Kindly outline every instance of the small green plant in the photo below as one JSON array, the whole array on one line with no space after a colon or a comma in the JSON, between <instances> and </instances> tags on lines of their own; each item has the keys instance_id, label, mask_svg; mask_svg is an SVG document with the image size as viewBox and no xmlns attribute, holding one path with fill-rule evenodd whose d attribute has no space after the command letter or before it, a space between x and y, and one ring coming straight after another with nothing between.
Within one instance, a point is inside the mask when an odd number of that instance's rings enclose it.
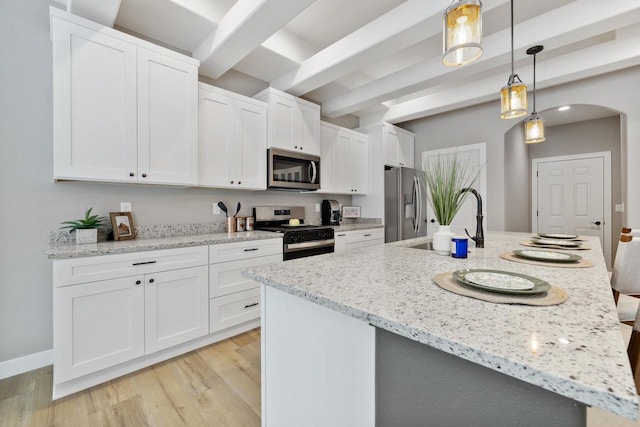
<instances>
[{"instance_id":1,"label":"small green plant","mask_svg":"<svg viewBox=\"0 0 640 427\"><path fill-rule=\"evenodd\" d=\"M458 161L457 152L450 156L442 156L439 154L435 157L429 158L423 166L423 177L428 187L429 195L429 202L434 212L436 219L440 225L450 225L459 210L468 196L468 192L462 192L462 190L473 186L482 171L482 166L474 173L469 170L469 162L462 163Z\"/></svg>"},{"instance_id":2,"label":"small green plant","mask_svg":"<svg viewBox=\"0 0 640 427\"><path fill-rule=\"evenodd\" d=\"M68 228L70 233L78 229L92 229L101 227L106 219L106 217L102 217L97 215L91 215L92 208L89 208L85 213L85 217L82 219L71 221L65 221L60 224L68 224L59 228L63 229Z\"/></svg>"}]
</instances>

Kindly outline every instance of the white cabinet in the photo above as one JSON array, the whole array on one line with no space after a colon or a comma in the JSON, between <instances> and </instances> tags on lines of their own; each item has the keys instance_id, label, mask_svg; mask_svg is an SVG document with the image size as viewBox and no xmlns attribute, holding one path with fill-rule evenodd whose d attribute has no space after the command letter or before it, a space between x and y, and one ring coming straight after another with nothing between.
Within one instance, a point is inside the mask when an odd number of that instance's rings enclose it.
<instances>
[{"instance_id":1,"label":"white cabinet","mask_svg":"<svg viewBox=\"0 0 640 427\"><path fill-rule=\"evenodd\" d=\"M414 135L410 132L396 126L384 122L383 129L383 138L385 165L394 166L399 166L413 168L415 167L414 156Z\"/></svg>"},{"instance_id":2,"label":"white cabinet","mask_svg":"<svg viewBox=\"0 0 640 427\"><path fill-rule=\"evenodd\" d=\"M327 123L321 122L321 145L321 191L325 193L346 194L366 194L368 190L368 137L364 134Z\"/></svg>"},{"instance_id":3,"label":"white cabinet","mask_svg":"<svg viewBox=\"0 0 640 427\"><path fill-rule=\"evenodd\" d=\"M191 185L197 184L197 75L198 61L59 10L52 8L54 145L54 178L61 179Z\"/></svg>"},{"instance_id":4,"label":"white cabinet","mask_svg":"<svg viewBox=\"0 0 640 427\"><path fill-rule=\"evenodd\" d=\"M272 88L268 88L253 97L268 104L268 133L267 141L268 147L280 148L282 149L316 155L320 155L320 106Z\"/></svg>"},{"instance_id":5,"label":"white cabinet","mask_svg":"<svg viewBox=\"0 0 640 427\"><path fill-rule=\"evenodd\" d=\"M202 83L199 83L199 174L198 185L202 186L259 190L266 189L267 108L266 103Z\"/></svg>"},{"instance_id":6,"label":"white cabinet","mask_svg":"<svg viewBox=\"0 0 640 427\"><path fill-rule=\"evenodd\" d=\"M384 244L384 228L374 228L370 229L366 229L335 232L335 240L334 251L338 253L341 252L347 252L351 250L363 247L372 246L380 244Z\"/></svg>"},{"instance_id":7,"label":"white cabinet","mask_svg":"<svg viewBox=\"0 0 640 427\"><path fill-rule=\"evenodd\" d=\"M283 261L282 253L283 247L281 238L254 241L247 241L214 245L210 245L209 292L211 298L209 302L210 320L209 328L211 333L221 331L238 325L247 324L246 330L256 326L252 323L246 323L259 319L261 309L259 283L241 276L241 270L261 265Z\"/></svg>"},{"instance_id":8,"label":"white cabinet","mask_svg":"<svg viewBox=\"0 0 640 427\"><path fill-rule=\"evenodd\" d=\"M72 392L104 381L105 377L99 375L85 382L75 380L162 350L207 335L209 330L207 246L82 258L54 261L54 395L60 395L58 388L71 387Z\"/></svg>"}]
</instances>

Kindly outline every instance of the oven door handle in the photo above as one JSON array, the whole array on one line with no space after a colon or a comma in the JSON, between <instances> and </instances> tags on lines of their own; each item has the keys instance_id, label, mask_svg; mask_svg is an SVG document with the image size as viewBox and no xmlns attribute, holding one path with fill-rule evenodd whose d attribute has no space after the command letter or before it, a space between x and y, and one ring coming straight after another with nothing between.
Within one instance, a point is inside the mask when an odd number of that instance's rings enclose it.
<instances>
[{"instance_id":1,"label":"oven door handle","mask_svg":"<svg viewBox=\"0 0 640 427\"><path fill-rule=\"evenodd\" d=\"M334 239L325 239L327 240L322 240L306 242L285 244L284 247L284 252L292 252L312 248L326 247L330 246L334 246Z\"/></svg>"}]
</instances>

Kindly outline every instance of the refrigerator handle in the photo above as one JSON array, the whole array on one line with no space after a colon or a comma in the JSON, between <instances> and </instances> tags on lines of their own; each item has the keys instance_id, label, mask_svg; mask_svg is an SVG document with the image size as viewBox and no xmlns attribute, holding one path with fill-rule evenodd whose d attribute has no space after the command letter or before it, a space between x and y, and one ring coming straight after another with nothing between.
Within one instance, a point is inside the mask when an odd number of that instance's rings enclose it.
<instances>
[{"instance_id":1,"label":"refrigerator handle","mask_svg":"<svg viewBox=\"0 0 640 427\"><path fill-rule=\"evenodd\" d=\"M416 233L419 233L421 228L422 218L423 213L422 211L423 207L422 198L422 190L420 181L418 177L416 177L417 191L417 222Z\"/></svg>"},{"instance_id":2,"label":"refrigerator handle","mask_svg":"<svg viewBox=\"0 0 640 427\"><path fill-rule=\"evenodd\" d=\"M413 176L413 196L414 206L413 213L414 229L414 233L417 233L419 228L419 183L417 177Z\"/></svg>"}]
</instances>

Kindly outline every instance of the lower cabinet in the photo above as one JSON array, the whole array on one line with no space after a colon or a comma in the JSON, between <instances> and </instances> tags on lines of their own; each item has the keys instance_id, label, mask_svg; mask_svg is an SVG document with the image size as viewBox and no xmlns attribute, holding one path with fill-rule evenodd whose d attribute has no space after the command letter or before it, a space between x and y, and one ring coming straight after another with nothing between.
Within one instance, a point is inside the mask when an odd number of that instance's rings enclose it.
<instances>
[{"instance_id":1,"label":"lower cabinet","mask_svg":"<svg viewBox=\"0 0 640 427\"><path fill-rule=\"evenodd\" d=\"M334 250L336 253L345 252L358 248L376 245L384 243L384 228L375 228L371 229L353 230L347 231L335 232L335 243Z\"/></svg>"}]
</instances>

